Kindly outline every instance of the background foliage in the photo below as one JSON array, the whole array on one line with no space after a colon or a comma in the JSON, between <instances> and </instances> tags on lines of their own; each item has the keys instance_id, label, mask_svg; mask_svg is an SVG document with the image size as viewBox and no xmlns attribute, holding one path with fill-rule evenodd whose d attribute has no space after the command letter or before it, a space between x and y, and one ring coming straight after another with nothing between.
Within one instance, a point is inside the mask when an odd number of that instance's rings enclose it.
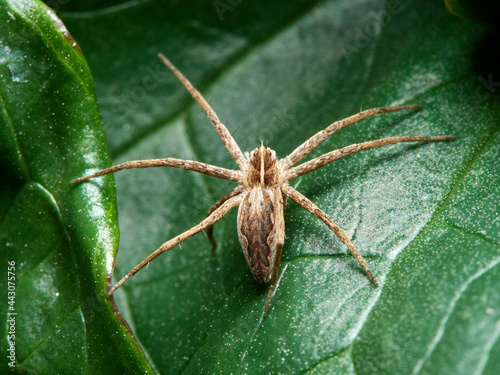
<instances>
[{"instance_id":1,"label":"background foliage","mask_svg":"<svg viewBox=\"0 0 500 375\"><path fill-rule=\"evenodd\" d=\"M497 374L500 356L499 250L499 84L497 31L481 20L463 20L450 14L443 3L434 1L340 1L268 3L259 1L48 1L81 47L83 54L57 18L38 2L1 0L0 63L1 134L0 165L2 175L0 244L2 261L0 286L6 291L7 261L16 260L17 291L16 356L18 373L181 373L442 374ZM294 186L318 204L347 232L366 259L382 286L374 287L345 248L323 224L291 202L286 209L287 238L278 287L267 316L262 315L266 292L254 283L242 257L236 234L235 211L215 226L218 249L213 255L206 237L199 235L159 258L115 294L118 306L141 346L141 350L104 295L119 235L112 176L70 188L67 181L106 166L111 162L171 156L236 168L207 119L181 86L155 56L163 52L202 91L244 150L251 150L263 141L283 157L308 137L334 121L369 107L403 104L422 104L425 110L378 116L341 131L316 149L311 157L352 143L401 134L429 135L452 134L458 139L451 143L398 145L353 155L294 182ZM181 170L156 169L121 172L115 176L121 238L115 271L118 278L167 239L201 220L214 202L231 188L232 184ZM3 292L0 314L7 316L7 294ZM2 352L7 352L6 323L0 341Z\"/></svg>"}]
</instances>

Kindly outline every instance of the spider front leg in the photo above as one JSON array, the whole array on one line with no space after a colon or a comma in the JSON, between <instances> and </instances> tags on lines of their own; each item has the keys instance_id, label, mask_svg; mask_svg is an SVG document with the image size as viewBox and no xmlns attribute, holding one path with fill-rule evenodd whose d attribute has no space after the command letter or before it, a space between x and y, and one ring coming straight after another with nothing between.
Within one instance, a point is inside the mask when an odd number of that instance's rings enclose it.
<instances>
[{"instance_id":1,"label":"spider front leg","mask_svg":"<svg viewBox=\"0 0 500 375\"><path fill-rule=\"evenodd\" d=\"M284 159L290 167L291 166L297 163L310 153L314 149L331 135L342 128L349 126L369 117L379 114L404 110L417 109L422 109L423 107L419 105L409 105L405 106L390 106L374 108L366 110L339 121L337 121L317 133L310 138L298 147Z\"/></svg>"},{"instance_id":2,"label":"spider front leg","mask_svg":"<svg viewBox=\"0 0 500 375\"><path fill-rule=\"evenodd\" d=\"M281 188L284 194L293 200L302 207L312 214L316 216L326 224L348 248L376 286L379 284L370 270L366 262L347 236L328 216L311 201L306 197L285 183Z\"/></svg>"},{"instance_id":3,"label":"spider front leg","mask_svg":"<svg viewBox=\"0 0 500 375\"><path fill-rule=\"evenodd\" d=\"M288 170L286 175L287 181L313 171L345 156L361 151L393 144L405 142L428 141L447 141L456 139L452 136L399 136L397 137L389 137L357 144L353 144L340 149L329 152L309 161L292 168Z\"/></svg>"},{"instance_id":4,"label":"spider front leg","mask_svg":"<svg viewBox=\"0 0 500 375\"><path fill-rule=\"evenodd\" d=\"M158 56L162 61L175 75L184 86L206 114L208 118L218 133L221 140L231 156L236 162L241 169L245 166L245 158L238 145L226 127L219 119L216 113L201 94L181 72L162 54L160 52Z\"/></svg>"}]
</instances>

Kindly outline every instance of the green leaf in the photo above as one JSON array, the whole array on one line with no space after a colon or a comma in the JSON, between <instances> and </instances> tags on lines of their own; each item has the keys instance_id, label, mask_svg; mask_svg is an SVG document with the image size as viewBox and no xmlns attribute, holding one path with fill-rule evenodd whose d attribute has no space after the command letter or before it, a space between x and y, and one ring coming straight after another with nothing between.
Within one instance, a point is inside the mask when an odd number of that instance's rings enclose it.
<instances>
[{"instance_id":1,"label":"green leaf","mask_svg":"<svg viewBox=\"0 0 500 375\"><path fill-rule=\"evenodd\" d=\"M283 158L304 140L334 121L370 107L400 104L423 104L424 110L381 115L339 131L314 151L312 157L349 144L395 135L456 135L455 142L395 145L352 155L292 182L343 228L366 259L381 285L375 288L342 243L320 221L290 202L286 209L287 238L278 286L267 315L262 314L267 290L256 285L243 259L236 233L236 211L214 226L219 248L211 255L209 242L201 233L154 261L114 294L120 310L157 373L293 373L496 374L500 355L499 266L499 111L497 46L498 35L479 22L453 18L442 3L431 1L350 1L269 3L222 1L209 2L142 1L118 3L105 9L99 3L60 5L60 17L81 46L93 73L112 162L170 156L197 160L229 168L236 168L206 117L156 55L161 51L201 90L244 151L254 149L262 140ZM66 73L74 81L89 84L85 97L68 83L58 90L68 96L63 109L58 95L40 95L49 84L14 95L1 83L5 119L18 116L7 128L23 125L24 144L2 133L2 169L10 181L2 191L3 212L2 239L19 263L26 262L32 285L55 285L70 289L75 297L61 309L20 283L16 303L33 304L53 336L29 330L34 354L43 344L53 349L52 370L30 368L51 373L78 368L74 346L86 354L89 372L137 373L145 371L143 359L105 298L105 280L117 236L114 230L112 180L109 176L71 188L65 182L108 164L90 82ZM164 169L123 171L115 175L121 237L114 276L121 277L160 244L202 220L213 203L233 187L231 183L181 170ZM16 30L18 48L28 48L42 78L48 47ZM20 227L33 236L31 248L48 248L60 261L12 249ZM53 270L52 284L31 270L48 269L37 256L50 265L59 265L77 281L70 282ZM80 311L80 330L58 331L59 315L77 321L70 312ZM24 126L26 110L18 110L28 97L42 109ZM47 141L47 122L58 117L58 138ZM66 39L63 57L69 50L80 59L72 63L88 72L83 60ZM51 141L65 151L62 166L59 154L43 149ZM96 318L87 324L85 300L90 297ZM29 231L39 219L38 212L45 212L39 234ZM8 63L2 62L2 80L11 79ZM65 65L58 59L57 78L64 77ZM32 157L17 158L19 148ZM17 355L29 351L19 343ZM26 315L26 325L39 320ZM56 340L57 334L74 344Z\"/></svg>"},{"instance_id":2,"label":"green leaf","mask_svg":"<svg viewBox=\"0 0 500 375\"><path fill-rule=\"evenodd\" d=\"M52 11L37 1L3 1L0 10L0 22L3 26L0 33L0 143L0 172L2 176L0 241L1 251L0 286L2 290L1 315L3 319L0 346L2 352L1 373L7 373L9 368L23 374L88 373L125 373L150 368L140 349L121 322L111 303L106 297L106 287L118 240L115 197L111 180L71 188L68 181L91 168L101 168L109 163L90 72L79 48ZM115 351L114 361L109 361L109 353L105 348Z\"/></svg>"}]
</instances>

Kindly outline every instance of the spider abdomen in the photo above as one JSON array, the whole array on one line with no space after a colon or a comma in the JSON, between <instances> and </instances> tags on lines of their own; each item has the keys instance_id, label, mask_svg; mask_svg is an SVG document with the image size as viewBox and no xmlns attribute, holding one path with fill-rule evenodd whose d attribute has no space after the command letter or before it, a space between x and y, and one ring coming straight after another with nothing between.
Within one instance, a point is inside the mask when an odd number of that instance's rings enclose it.
<instances>
[{"instance_id":1,"label":"spider abdomen","mask_svg":"<svg viewBox=\"0 0 500 375\"><path fill-rule=\"evenodd\" d=\"M257 186L246 192L246 194L239 207L238 214L238 232L239 240L248 264L254 277L258 282L266 284L270 282L272 277L275 264L279 258L283 244L284 234L282 194L279 188L264 188Z\"/></svg>"}]
</instances>

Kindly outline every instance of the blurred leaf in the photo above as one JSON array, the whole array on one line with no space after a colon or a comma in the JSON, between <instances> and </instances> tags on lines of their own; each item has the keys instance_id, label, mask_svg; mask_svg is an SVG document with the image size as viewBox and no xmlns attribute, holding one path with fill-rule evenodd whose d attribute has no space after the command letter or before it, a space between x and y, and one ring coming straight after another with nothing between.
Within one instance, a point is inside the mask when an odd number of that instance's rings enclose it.
<instances>
[{"instance_id":1,"label":"blurred leaf","mask_svg":"<svg viewBox=\"0 0 500 375\"><path fill-rule=\"evenodd\" d=\"M490 0L445 0L446 6L451 13L459 17L471 19L477 19L490 22L493 25L498 25L498 21L500 21L500 5L498 1Z\"/></svg>"},{"instance_id":2,"label":"blurred leaf","mask_svg":"<svg viewBox=\"0 0 500 375\"><path fill-rule=\"evenodd\" d=\"M263 140L282 158L311 135L335 121L369 107L400 104L423 104L425 110L378 116L341 131L316 149L311 157L356 142L403 134L454 134L456 142L391 146L351 156L293 182L295 187L319 205L348 233L367 261L382 285L375 289L347 250L323 224L291 202L286 209L287 236L279 284L267 316L262 316L266 290L255 285L238 246L234 211L214 227L219 244L214 256L204 235L196 236L156 260L115 294L119 307L158 373L360 373L496 374L500 355L500 314L496 294L499 284L499 219L496 207L499 198L498 129L500 106L497 81L498 55L497 36L481 23L453 18L438 1L364 1L315 2L209 2L135 1L78 13L75 3L59 14L82 48L93 73L113 164L127 160L170 156L198 160L230 168L236 168L204 114L156 56L159 51L169 57L203 93L244 150L252 150ZM199 222L214 202L234 185L177 169L124 171L116 175L121 240L115 273L119 278L165 240ZM100 163L75 155L68 180L107 163L103 155ZM105 195L110 194L98 179L70 191L74 194L90 189ZM117 355L134 351L117 345L108 347L109 363L124 363ZM88 146L71 147L77 154L88 152ZM81 198L71 204L89 211ZM96 290L104 296L103 282ZM130 367L141 365L138 358Z\"/></svg>"}]
</instances>

